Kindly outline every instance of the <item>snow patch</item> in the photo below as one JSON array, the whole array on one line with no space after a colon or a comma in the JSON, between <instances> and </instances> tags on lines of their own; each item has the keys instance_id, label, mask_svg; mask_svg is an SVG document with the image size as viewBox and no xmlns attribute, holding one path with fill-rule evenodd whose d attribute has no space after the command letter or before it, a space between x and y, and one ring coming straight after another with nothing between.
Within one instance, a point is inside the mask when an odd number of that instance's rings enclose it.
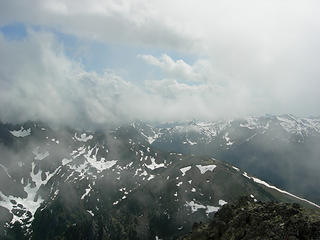
<instances>
[{"instance_id":1,"label":"snow patch","mask_svg":"<svg viewBox=\"0 0 320 240\"><path fill-rule=\"evenodd\" d=\"M192 212L193 213L197 212L200 209L205 209L206 211L207 216L210 213L217 212L219 209L219 207L209 206L211 205L204 206L206 205L199 204L193 201L188 202L187 200L185 206L188 207L190 207Z\"/></svg>"},{"instance_id":2,"label":"snow patch","mask_svg":"<svg viewBox=\"0 0 320 240\"><path fill-rule=\"evenodd\" d=\"M85 193L81 196L81 200L85 198L89 193L91 190L92 190L90 184L88 189L85 189Z\"/></svg>"},{"instance_id":3,"label":"snow patch","mask_svg":"<svg viewBox=\"0 0 320 240\"><path fill-rule=\"evenodd\" d=\"M35 156L34 159L37 160L41 161L42 160L49 156L49 152L48 151L42 152L39 151L40 147L35 148L32 152Z\"/></svg>"},{"instance_id":4,"label":"snow patch","mask_svg":"<svg viewBox=\"0 0 320 240\"><path fill-rule=\"evenodd\" d=\"M222 206L226 204L227 204L227 202L223 200L219 200L219 205Z\"/></svg>"},{"instance_id":5,"label":"snow patch","mask_svg":"<svg viewBox=\"0 0 320 240\"><path fill-rule=\"evenodd\" d=\"M188 170L189 171L191 168L191 166L187 166L187 167L180 168L181 173L182 171L182 176L184 176Z\"/></svg>"},{"instance_id":6,"label":"snow patch","mask_svg":"<svg viewBox=\"0 0 320 240\"><path fill-rule=\"evenodd\" d=\"M186 141L183 142L183 144L188 144L192 146L192 145L196 145L197 143L198 142L193 142L187 138Z\"/></svg>"},{"instance_id":7,"label":"snow patch","mask_svg":"<svg viewBox=\"0 0 320 240\"><path fill-rule=\"evenodd\" d=\"M145 164L146 167L152 170L156 170L154 169L165 167L164 163L157 164L155 161L155 158L151 157L151 163L152 164L148 165Z\"/></svg>"},{"instance_id":8,"label":"snow patch","mask_svg":"<svg viewBox=\"0 0 320 240\"><path fill-rule=\"evenodd\" d=\"M231 167L237 171L240 171L240 169L234 166Z\"/></svg>"},{"instance_id":9,"label":"snow patch","mask_svg":"<svg viewBox=\"0 0 320 240\"><path fill-rule=\"evenodd\" d=\"M77 135L77 134L76 132L74 136L75 138L75 139L81 142L87 142L89 140L93 139L93 136L91 135L87 135L86 133L82 133L79 138Z\"/></svg>"},{"instance_id":10,"label":"snow patch","mask_svg":"<svg viewBox=\"0 0 320 240\"><path fill-rule=\"evenodd\" d=\"M148 179L146 180L149 181L155 177L155 175L150 175Z\"/></svg>"},{"instance_id":11,"label":"snow patch","mask_svg":"<svg viewBox=\"0 0 320 240\"><path fill-rule=\"evenodd\" d=\"M211 172L216 168L216 165L208 165L204 166L200 165L196 165L196 167L200 170L201 174L203 174L208 171L212 171Z\"/></svg>"},{"instance_id":12,"label":"snow patch","mask_svg":"<svg viewBox=\"0 0 320 240\"><path fill-rule=\"evenodd\" d=\"M30 135L31 133L31 129L29 128L25 130L22 125L20 129L21 130L17 130L9 131L13 136L18 137L25 137Z\"/></svg>"},{"instance_id":13,"label":"snow patch","mask_svg":"<svg viewBox=\"0 0 320 240\"><path fill-rule=\"evenodd\" d=\"M115 160L107 161L103 158L100 159L100 161L97 161L96 155L98 151L98 148L94 147L95 148L90 149L87 154L84 155L84 156L89 164L93 167L97 169L98 171L102 171L106 169L108 169L112 167L116 164L118 160ZM95 149L95 155L92 155L92 153Z\"/></svg>"},{"instance_id":14,"label":"snow patch","mask_svg":"<svg viewBox=\"0 0 320 240\"><path fill-rule=\"evenodd\" d=\"M62 164L63 166L73 161L71 160L73 159L68 159L64 158L63 160L62 158Z\"/></svg>"},{"instance_id":15,"label":"snow patch","mask_svg":"<svg viewBox=\"0 0 320 240\"><path fill-rule=\"evenodd\" d=\"M36 164L32 163L31 179L36 184L33 188L30 181L27 186L24 187L24 191L28 194L26 198L22 198L13 196L6 196L2 193L0 191L0 196L2 200L0 200L1 206L2 206L6 208L11 212L14 208L14 204L10 201L13 200L18 204L20 204L25 208L26 212L20 217L17 216L13 214L13 218L11 222L12 224L16 221L22 223L22 220L28 220L29 223L33 220L34 216L34 214L36 211L40 206L43 201L43 199L37 194L39 189L41 185L45 185L50 179L59 169L58 167L53 173L49 174L46 173L46 180L42 180L41 177L42 172L40 169L35 175L34 173L35 165ZM31 216L28 216L28 210L31 214Z\"/></svg>"},{"instance_id":16,"label":"snow patch","mask_svg":"<svg viewBox=\"0 0 320 240\"><path fill-rule=\"evenodd\" d=\"M91 210L87 210L88 213L92 216L94 216L94 214Z\"/></svg>"},{"instance_id":17,"label":"snow patch","mask_svg":"<svg viewBox=\"0 0 320 240\"><path fill-rule=\"evenodd\" d=\"M218 211L219 209L219 207L211 206L207 205L206 208L207 206L206 214L207 212L207 215L211 213L214 213Z\"/></svg>"},{"instance_id":18,"label":"snow patch","mask_svg":"<svg viewBox=\"0 0 320 240\"><path fill-rule=\"evenodd\" d=\"M224 138L226 142L227 147L228 146L230 146L234 143L230 141L229 133L227 133L229 132L225 133Z\"/></svg>"},{"instance_id":19,"label":"snow patch","mask_svg":"<svg viewBox=\"0 0 320 240\"><path fill-rule=\"evenodd\" d=\"M157 139L160 137L160 134L158 134L153 131L153 136L149 136L145 135L141 130L141 134L146 138L150 145Z\"/></svg>"}]
</instances>

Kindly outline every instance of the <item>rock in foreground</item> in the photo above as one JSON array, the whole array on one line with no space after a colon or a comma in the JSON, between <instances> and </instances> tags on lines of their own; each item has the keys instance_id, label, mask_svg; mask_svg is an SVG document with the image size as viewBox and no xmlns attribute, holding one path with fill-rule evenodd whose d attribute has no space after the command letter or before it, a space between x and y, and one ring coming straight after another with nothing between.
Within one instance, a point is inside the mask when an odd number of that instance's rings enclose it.
<instances>
[{"instance_id":1,"label":"rock in foreground","mask_svg":"<svg viewBox=\"0 0 320 240\"><path fill-rule=\"evenodd\" d=\"M294 204L270 202L256 202L253 198L247 197L243 197L234 203L224 205L215 215L213 219L210 223L195 223L191 233L178 239L183 240L199 239L203 240L210 239L216 240L230 239L286 239L291 240L316 239L320 239L320 211L302 208L298 204Z\"/></svg>"}]
</instances>

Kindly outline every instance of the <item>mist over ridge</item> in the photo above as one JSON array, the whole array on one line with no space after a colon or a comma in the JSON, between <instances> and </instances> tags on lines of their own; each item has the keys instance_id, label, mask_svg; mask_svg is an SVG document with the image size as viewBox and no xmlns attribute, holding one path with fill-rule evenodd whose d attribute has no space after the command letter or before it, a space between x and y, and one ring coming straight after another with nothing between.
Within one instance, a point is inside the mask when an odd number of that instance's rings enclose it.
<instances>
[{"instance_id":1,"label":"mist over ridge","mask_svg":"<svg viewBox=\"0 0 320 240\"><path fill-rule=\"evenodd\" d=\"M43 240L61 239L68 240L123 240L174 240L193 230L185 239L214 233L239 234L239 238L253 239L264 231L276 239L310 239L320 228L320 93L320 2L316 0L241 0L132 0L0 0L0 239ZM233 226L241 226L232 232Z\"/></svg>"}]
</instances>

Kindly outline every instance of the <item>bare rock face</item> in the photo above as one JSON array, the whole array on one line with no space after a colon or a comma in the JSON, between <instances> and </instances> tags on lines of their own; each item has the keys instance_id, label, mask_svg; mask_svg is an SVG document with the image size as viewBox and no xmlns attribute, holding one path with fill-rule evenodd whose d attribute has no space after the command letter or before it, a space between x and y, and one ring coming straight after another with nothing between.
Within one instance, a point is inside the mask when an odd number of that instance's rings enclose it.
<instances>
[{"instance_id":1,"label":"bare rock face","mask_svg":"<svg viewBox=\"0 0 320 240\"><path fill-rule=\"evenodd\" d=\"M320 239L320 211L316 209L306 209L295 203L294 204L271 202L255 202L251 197L243 197L231 204L224 205L214 216L213 220L209 223L195 223L191 233L178 239L182 240L204 240L211 239L215 240L246 239L282 239L295 240L312 239L316 240Z\"/></svg>"}]
</instances>

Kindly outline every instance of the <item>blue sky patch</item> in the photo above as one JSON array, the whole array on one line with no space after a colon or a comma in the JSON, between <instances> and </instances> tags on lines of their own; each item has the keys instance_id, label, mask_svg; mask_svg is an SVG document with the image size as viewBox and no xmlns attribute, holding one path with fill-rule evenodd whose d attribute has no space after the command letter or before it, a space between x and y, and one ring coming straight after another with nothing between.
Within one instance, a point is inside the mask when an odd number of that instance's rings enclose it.
<instances>
[{"instance_id":1,"label":"blue sky patch","mask_svg":"<svg viewBox=\"0 0 320 240\"><path fill-rule=\"evenodd\" d=\"M14 23L0 27L0 30L7 40L20 40L24 39L27 35L27 32L26 27L24 24L20 23Z\"/></svg>"},{"instance_id":2,"label":"blue sky patch","mask_svg":"<svg viewBox=\"0 0 320 240\"><path fill-rule=\"evenodd\" d=\"M127 44L108 44L93 40L81 39L73 35L64 33L56 30L56 29L38 25L26 25L18 22L7 25L1 27L0 30L6 39L10 41L20 41L26 38L28 34L27 28L40 32L42 31L52 33L58 42L63 45L64 52L72 61L80 62L86 71L94 71L98 73L103 73L106 69L111 70L125 79L138 84L142 83L146 80L162 79L166 76L159 68L149 65L136 56L140 54L149 54L158 57L165 53L175 60L182 59L188 64L192 65L196 59L195 56L181 54L175 51L170 51L156 47L140 47Z\"/></svg>"}]
</instances>

